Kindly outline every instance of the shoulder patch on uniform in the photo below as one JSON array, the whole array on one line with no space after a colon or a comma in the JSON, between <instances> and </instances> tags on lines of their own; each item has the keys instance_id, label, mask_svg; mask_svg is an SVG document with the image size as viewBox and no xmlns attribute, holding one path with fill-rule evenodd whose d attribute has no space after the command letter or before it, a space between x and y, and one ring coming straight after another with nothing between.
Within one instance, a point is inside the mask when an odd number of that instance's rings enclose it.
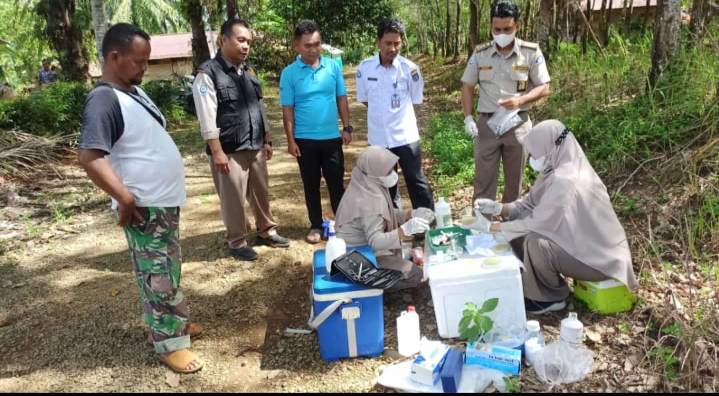
<instances>
[{"instance_id":1,"label":"shoulder patch on uniform","mask_svg":"<svg viewBox=\"0 0 719 396\"><path fill-rule=\"evenodd\" d=\"M362 75L360 70L357 70L356 76L357 78L361 78Z\"/></svg>"},{"instance_id":2,"label":"shoulder patch on uniform","mask_svg":"<svg viewBox=\"0 0 719 396\"><path fill-rule=\"evenodd\" d=\"M535 63L538 64L542 64L544 62L544 58L543 55L541 55L536 59Z\"/></svg>"},{"instance_id":3,"label":"shoulder patch on uniform","mask_svg":"<svg viewBox=\"0 0 719 396\"><path fill-rule=\"evenodd\" d=\"M201 84L198 89L199 93L203 95L207 94L208 90L208 86L204 84Z\"/></svg>"},{"instance_id":4,"label":"shoulder patch on uniform","mask_svg":"<svg viewBox=\"0 0 719 396\"><path fill-rule=\"evenodd\" d=\"M418 69L414 68L416 69L412 69L411 72L410 71L413 81L417 82L418 81L420 76L419 75Z\"/></svg>"},{"instance_id":5,"label":"shoulder patch on uniform","mask_svg":"<svg viewBox=\"0 0 719 396\"><path fill-rule=\"evenodd\" d=\"M483 43L476 46L475 48L475 52L483 51L484 50L492 46L492 42L490 41L487 42Z\"/></svg>"},{"instance_id":6,"label":"shoulder patch on uniform","mask_svg":"<svg viewBox=\"0 0 719 396\"><path fill-rule=\"evenodd\" d=\"M536 43L533 43L524 41L520 41L520 46L534 49L538 49L539 47L540 46Z\"/></svg>"},{"instance_id":7,"label":"shoulder patch on uniform","mask_svg":"<svg viewBox=\"0 0 719 396\"><path fill-rule=\"evenodd\" d=\"M471 56L470 56L468 64L469 65L471 66L474 65L474 55L473 55Z\"/></svg>"}]
</instances>

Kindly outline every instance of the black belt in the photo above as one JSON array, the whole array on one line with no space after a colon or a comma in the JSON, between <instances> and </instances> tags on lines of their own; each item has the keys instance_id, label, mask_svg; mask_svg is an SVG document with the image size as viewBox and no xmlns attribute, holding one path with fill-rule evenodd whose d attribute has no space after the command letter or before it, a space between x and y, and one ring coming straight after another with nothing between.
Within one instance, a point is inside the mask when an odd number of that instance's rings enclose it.
<instances>
[{"instance_id":1,"label":"black belt","mask_svg":"<svg viewBox=\"0 0 719 396\"><path fill-rule=\"evenodd\" d=\"M494 115L493 111L492 113L488 113L480 112L479 115L482 116L488 117L488 118L493 116ZM520 114L528 112L525 110L521 110L517 113Z\"/></svg>"}]
</instances>

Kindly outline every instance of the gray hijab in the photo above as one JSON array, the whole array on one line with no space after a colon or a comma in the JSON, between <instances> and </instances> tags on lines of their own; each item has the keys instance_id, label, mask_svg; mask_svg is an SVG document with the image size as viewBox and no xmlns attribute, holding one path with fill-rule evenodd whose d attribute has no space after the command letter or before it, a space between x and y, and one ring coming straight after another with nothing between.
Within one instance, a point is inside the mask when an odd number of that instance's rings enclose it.
<instances>
[{"instance_id":1,"label":"gray hijab","mask_svg":"<svg viewBox=\"0 0 719 396\"><path fill-rule=\"evenodd\" d=\"M380 178L387 175L395 166L399 158L387 149L377 146L370 146L363 151L356 161L356 165L352 172L352 177L349 185L342 198L336 214L336 228L357 218L379 215L385 219L387 226L387 231L392 231L398 227L388 189L382 185Z\"/></svg>"},{"instance_id":2,"label":"gray hijab","mask_svg":"<svg viewBox=\"0 0 719 396\"><path fill-rule=\"evenodd\" d=\"M633 271L630 251L625 232L614 211L605 186L590 164L574 136L562 123L556 120L548 120L537 124L524 139L523 145L533 158L546 157L546 168L539 176L527 195L517 203L532 211L530 215L522 219L503 223L501 227L508 239L514 239L532 232L545 236L578 260L609 277L619 280L633 290L639 287Z\"/></svg>"}]
</instances>

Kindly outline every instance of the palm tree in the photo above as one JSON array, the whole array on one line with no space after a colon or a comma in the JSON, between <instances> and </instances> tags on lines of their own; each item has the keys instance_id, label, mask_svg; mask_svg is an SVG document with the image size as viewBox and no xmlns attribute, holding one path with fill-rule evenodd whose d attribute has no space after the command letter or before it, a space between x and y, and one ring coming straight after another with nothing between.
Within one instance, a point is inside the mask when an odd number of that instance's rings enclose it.
<instances>
[{"instance_id":1,"label":"palm tree","mask_svg":"<svg viewBox=\"0 0 719 396\"><path fill-rule=\"evenodd\" d=\"M102 43L107 27L107 18L106 16L104 0L91 0L91 6L93 25L95 34L97 51L97 57L102 71L104 68L104 59L102 53Z\"/></svg>"},{"instance_id":2,"label":"palm tree","mask_svg":"<svg viewBox=\"0 0 719 396\"><path fill-rule=\"evenodd\" d=\"M174 33L187 30L188 26L182 14L181 9L183 0L107 0L107 10L111 23L126 22L136 25L151 34L170 33Z\"/></svg>"}]
</instances>

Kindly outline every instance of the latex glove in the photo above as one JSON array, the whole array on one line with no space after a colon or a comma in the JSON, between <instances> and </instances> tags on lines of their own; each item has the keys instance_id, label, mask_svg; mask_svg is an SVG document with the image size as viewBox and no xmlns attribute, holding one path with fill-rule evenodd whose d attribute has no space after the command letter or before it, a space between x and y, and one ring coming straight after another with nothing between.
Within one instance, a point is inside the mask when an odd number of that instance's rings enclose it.
<instances>
[{"instance_id":1,"label":"latex glove","mask_svg":"<svg viewBox=\"0 0 719 396\"><path fill-rule=\"evenodd\" d=\"M434 220L435 216L434 212L427 208L421 207L412 211L412 218L422 218L426 220L431 223Z\"/></svg>"},{"instance_id":2,"label":"latex glove","mask_svg":"<svg viewBox=\"0 0 719 396\"><path fill-rule=\"evenodd\" d=\"M423 218L419 217L413 217L408 221L401 225L400 227L403 231L405 235L409 235L420 234L425 232L429 230L430 226L429 222Z\"/></svg>"},{"instance_id":3,"label":"latex glove","mask_svg":"<svg viewBox=\"0 0 719 396\"><path fill-rule=\"evenodd\" d=\"M474 209L479 211L484 214L496 215L500 215L503 208L502 204L492 200L488 199L477 199L474 203Z\"/></svg>"},{"instance_id":4,"label":"latex glove","mask_svg":"<svg viewBox=\"0 0 719 396\"><path fill-rule=\"evenodd\" d=\"M471 225L468 226L462 225L461 228L475 230L486 234L490 233L490 228L492 223L483 216L477 216L477 221Z\"/></svg>"},{"instance_id":5,"label":"latex glove","mask_svg":"<svg viewBox=\"0 0 719 396\"><path fill-rule=\"evenodd\" d=\"M466 133L473 138L477 137L478 135L478 129L476 124L472 116L467 116L464 120Z\"/></svg>"}]
</instances>

